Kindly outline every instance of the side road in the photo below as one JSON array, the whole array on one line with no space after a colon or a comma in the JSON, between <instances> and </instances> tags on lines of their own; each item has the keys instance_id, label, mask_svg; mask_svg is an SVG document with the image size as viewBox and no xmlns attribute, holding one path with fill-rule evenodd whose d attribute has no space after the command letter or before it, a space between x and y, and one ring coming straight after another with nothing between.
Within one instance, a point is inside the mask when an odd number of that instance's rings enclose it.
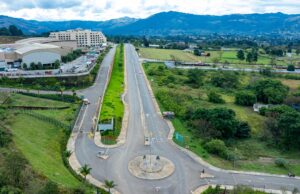
<instances>
[{"instance_id":1,"label":"side road","mask_svg":"<svg viewBox=\"0 0 300 194\"><path fill-rule=\"evenodd\" d=\"M113 47L105 57L101 65L94 85L80 92L81 93L90 100L91 104L89 105L83 105L78 116L71 135L68 142L67 146L67 150L71 151L72 154L69 158L69 163L73 170L79 174L80 168L84 164L77 159L81 157L77 153L76 146L76 142L77 138L87 137L89 132L90 134L94 129L99 111L99 106L107 84L112 67L114 55L115 55L116 47ZM86 179L92 184L98 187L105 189L104 184L89 174ZM113 188L112 193L116 194L120 193Z\"/></svg>"}]
</instances>

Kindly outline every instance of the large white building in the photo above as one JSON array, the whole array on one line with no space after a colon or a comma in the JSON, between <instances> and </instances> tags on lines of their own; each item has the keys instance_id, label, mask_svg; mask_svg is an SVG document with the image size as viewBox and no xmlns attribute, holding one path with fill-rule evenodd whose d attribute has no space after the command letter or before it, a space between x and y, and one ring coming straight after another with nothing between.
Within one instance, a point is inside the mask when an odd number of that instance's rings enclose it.
<instances>
[{"instance_id":1,"label":"large white building","mask_svg":"<svg viewBox=\"0 0 300 194\"><path fill-rule=\"evenodd\" d=\"M104 36L102 32L98 31L85 30L79 29L75 29L77 30L69 30L65 31L55 32L50 33L50 34L49 38L58 40L59 41L77 41L77 46L81 48L83 47L87 47L100 46L103 44L105 44L107 41L106 37Z\"/></svg>"},{"instance_id":2,"label":"large white building","mask_svg":"<svg viewBox=\"0 0 300 194\"><path fill-rule=\"evenodd\" d=\"M19 67L25 64L28 66L32 63L36 63L34 64L40 63L43 65L49 65L54 64L56 60L60 61L61 59L60 47L58 46L47 44L34 43L32 44L17 44L10 47L0 48L0 61L2 65L7 65L11 67Z\"/></svg>"}]
</instances>

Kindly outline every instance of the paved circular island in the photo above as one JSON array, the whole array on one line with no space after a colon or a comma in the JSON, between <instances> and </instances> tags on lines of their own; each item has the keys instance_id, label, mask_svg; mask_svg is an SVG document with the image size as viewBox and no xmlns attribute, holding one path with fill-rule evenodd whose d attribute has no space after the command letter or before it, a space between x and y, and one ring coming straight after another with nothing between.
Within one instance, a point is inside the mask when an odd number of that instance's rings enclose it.
<instances>
[{"instance_id":1,"label":"paved circular island","mask_svg":"<svg viewBox=\"0 0 300 194\"><path fill-rule=\"evenodd\" d=\"M169 176L173 173L175 169L175 165L169 160L167 158L155 155L145 155L141 156L138 156L129 162L128 167L129 170L131 174L141 179L156 180L165 178Z\"/></svg>"}]
</instances>

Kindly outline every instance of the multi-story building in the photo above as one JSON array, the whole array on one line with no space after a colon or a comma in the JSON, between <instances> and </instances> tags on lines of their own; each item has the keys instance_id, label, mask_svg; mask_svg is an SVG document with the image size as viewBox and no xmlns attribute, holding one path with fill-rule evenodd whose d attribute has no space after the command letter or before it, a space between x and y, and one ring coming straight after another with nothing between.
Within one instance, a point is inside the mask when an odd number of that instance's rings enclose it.
<instances>
[{"instance_id":1,"label":"multi-story building","mask_svg":"<svg viewBox=\"0 0 300 194\"><path fill-rule=\"evenodd\" d=\"M55 39L61 41L72 41L76 40L77 42L77 46L80 47L86 47L101 46L102 44L107 42L107 40L103 33L99 31L95 31L87 30L77 29L75 30L69 30L65 31L55 32L50 33L49 39L50 38Z\"/></svg>"}]
</instances>

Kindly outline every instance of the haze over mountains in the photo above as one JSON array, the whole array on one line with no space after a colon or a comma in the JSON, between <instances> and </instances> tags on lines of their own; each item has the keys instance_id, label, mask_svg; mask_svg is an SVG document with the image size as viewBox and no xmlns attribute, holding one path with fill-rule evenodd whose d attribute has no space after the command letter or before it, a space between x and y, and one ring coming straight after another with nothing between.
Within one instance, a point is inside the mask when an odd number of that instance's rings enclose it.
<instances>
[{"instance_id":1,"label":"haze over mountains","mask_svg":"<svg viewBox=\"0 0 300 194\"><path fill-rule=\"evenodd\" d=\"M143 35L152 36L156 35L161 36L167 35L198 34L208 34L212 33L227 34L234 34L251 35L275 33L276 34L291 34L300 35L300 14L291 15L280 13L258 14L237 14L220 16L202 15L196 15L170 11L172 12L161 12L144 19L136 19L128 17L104 21L81 21L77 20L67 21L45 21L27 20L9 17L7 16L0 16L0 27L5 27L12 24L23 30L25 34L39 33L51 31L72 29L77 28L85 28L95 30L101 30L105 33L111 35Z\"/></svg>"}]
</instances>

